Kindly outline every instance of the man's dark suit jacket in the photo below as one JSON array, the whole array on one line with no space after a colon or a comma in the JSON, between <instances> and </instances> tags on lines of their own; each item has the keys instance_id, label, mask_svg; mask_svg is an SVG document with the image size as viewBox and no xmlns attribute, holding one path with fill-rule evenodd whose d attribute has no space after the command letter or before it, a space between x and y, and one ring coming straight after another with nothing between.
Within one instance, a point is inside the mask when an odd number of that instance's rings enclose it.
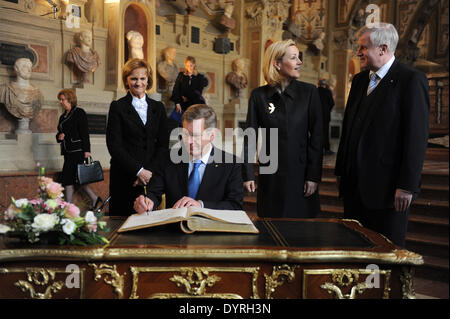
<instances>
[{"instance_id":1,"label":"man's dark suit jacket","mask_svg":"<svg viewBox=\"0 0 450 319\"><path fill-rule=\"evenodd\" d=\"M357 187L364 205L368 208L374 210L390 208L394 207L395 190L399 188L414 193L418 193L420 189L421 172L427 146L429 123L429 114L430 106L428 81L424 74L395 60L389 71L371 94L375 94L371 99L372 103L368 106L368 112L359 137L356 152L356 163L352 163L352 167L356 169ZM366 94L369 81L369 70L359 73L354 77L345 112L341 138L336 161L335 174L342 177L340 195L346 197L343 193L343 186L349 174L345 171L349 160L354 162L354 158L348 155L349 141L352 128L358 119L357 110L361 100Z\"/></svg>"},{"instance_id":2,"label":"man's dark suit jacket","mask_svg":"<svg viewBox=\"0 0 450 319\"><path fill-rule=\"evenodd\" d=\"M205 208L215 209L242 210L243 198L244 194L242 176L242 169L241 164L236 163L236 157L230 154L225 155L226 153L217 148L213 147L211 153L209 162L206 166L205 170L197 195L196 200L202 200ZM149 184L149 198L155 203L154 209L160 204L162 194L166 193L166 207L171 208L180 199L184 196L188 196L188 172L189 164L184 162L178 163L173 163L170 158L167 151L164 167L161 171L153 175ZM222 158L221 162L212 162L212 158ZM229 159L233 159L232 163L225 163L225 159Z\"/></svg>"},{"instance_id":3,"label":"man's dark suit jacket","mask_svg":"<svg viewBox=\"0 0 450 319\"><path fill-rule=\"evenodd\" d=\"M132 186L137 177L136 175L141 167L151 171L154 173L162 159L163 155L168 150L168 142L167 119L165 109L162 103L151 99L147 95L146 100L148 105L146 126L144 125L132 104L132 96L129 92L125 97L111 103L108 118L106 137L107 146L111 156L110 177L110 192L111 198L110 207L110 211L114 215L120 215L129 216L133 211L133 204L138 192L136 188Z\"/></svg>"}]
</instances>

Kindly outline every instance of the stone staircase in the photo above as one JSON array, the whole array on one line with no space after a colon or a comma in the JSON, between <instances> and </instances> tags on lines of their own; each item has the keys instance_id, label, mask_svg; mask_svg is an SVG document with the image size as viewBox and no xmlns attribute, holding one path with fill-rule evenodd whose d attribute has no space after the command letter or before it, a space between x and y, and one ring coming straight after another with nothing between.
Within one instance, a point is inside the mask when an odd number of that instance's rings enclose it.
<instances>
[{"instance_id":1,"label":"stone staircase","mask_svg":"<svg viewBox=\"0 0 450 319\"><path fill-rule=\"evenodd\" d=\"M419 253L424 257L425 265L416 269L416 276L426 279L440 281L448 283L449 277L449 184L449 175L448 162L443 162L426 160L422 174L422 181L421 192L411 208L406 239L406 249ZM319 217L342 217L343 213L343 206L342 202L338 197L338 193L334 173L334 160L329 160L324 163L322 183L319 190L322 211Z\"/></svg>"},{"instance_id":2,"label":"stone staircase","mask_svg":"<svg viewBox=\"0 0 450 319\"><path fill-rule=\"evenodd\" d=\"M449 276L449 161L440 161L426 160L422 175L422 192L411 208L406 243L406 249L419 253L424 257L425 265L416 269L416 277L448 284ZM338 193L334 171L335 155L324 157L322 182L319 187L319 191L321 206L321 212L318 217L325 218L343 218L343 203L338 197ZM256 194L246 194L244 201L244 209L252 215L256 213Z\"/></svg>"}]
</instances>

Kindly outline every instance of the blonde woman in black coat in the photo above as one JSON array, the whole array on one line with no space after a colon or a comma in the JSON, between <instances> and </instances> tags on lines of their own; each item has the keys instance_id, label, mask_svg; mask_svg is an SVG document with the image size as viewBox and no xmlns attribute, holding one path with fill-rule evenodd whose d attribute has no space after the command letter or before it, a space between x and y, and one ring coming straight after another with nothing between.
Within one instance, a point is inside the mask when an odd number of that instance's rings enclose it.
<instances>
[{"instance_id":1,"label":"blonde woman in black coat","mask_svg":"<svg viewBox=\"0 0 450 319\"><path fill-rule=\"evenodd\" d=\"M263 73L268 84L253 90L249 101L247 117L247 128L251 128L258 135L258 128L266 129L266 134L263 138L262 144L266 147L267 152L272 151L270 155L271 160L269 164L262 162L263 156L258 157L260 162L259 168L257 199L257 212L260 217L281 217L304 218L315 217L320 210L317 188L321 179L322 165L322 115L319 95L315 86L304 82L297 81L302 63L299 57L299 51L292 40L274 42L266 51L263 63ZM247 158L248 163L244 167L244 188L250 192L254 192L256 188L252 158ZM249 157L249 145L247 141L244 145L244 156ZM277 139L270 141L269 136L277 132Z\"/></svg>"},{"instance_id":2,"label":"blonde woman in black coat","mask_svg":"<svg viewBox=\"0 0 450 319\"><path fill-rule=\"evenodd\" d=\"M85 111L81 108L77 106L77 97L74 91L69 89L62 89L57 96L58 100L64 111L59 119L56 138L57 142L60 143L61 153L64 157L64 163L62 173L62 184L65 189L65 200L71 203L74 193L74 185L78 183L76 179L77 173L77 164L83 163L84 159L91 156L87 117ZM101 197L96 195L88 184L80 186L92 200L92 205L91 209L96 209L102 201Z\"/></svg>"}]
</instances>

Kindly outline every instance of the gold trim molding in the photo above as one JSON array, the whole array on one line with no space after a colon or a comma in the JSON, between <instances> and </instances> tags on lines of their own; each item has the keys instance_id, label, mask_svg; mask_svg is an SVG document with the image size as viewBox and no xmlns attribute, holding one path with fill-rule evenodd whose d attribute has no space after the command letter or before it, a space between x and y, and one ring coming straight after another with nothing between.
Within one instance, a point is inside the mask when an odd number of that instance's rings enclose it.
<instances>
[{"instance_id":1,"label":"gold trim molding","mask_svg":"<svg viewBox=\"0 0 450 319\"><path fill-rule=\"evenodd\" d=\"M211 294L206 292L207 287L211 287L221 280L221 277L211 273L247 273L251 275L252 299L259 299L257 287L257 280L259 271L259 267L129 267L132 274L132 291L129 299L138 299L137 291L139 284L139 273L164 272L164 273L177 272L169 280L179 287L183 287L185 293L156 293L147 297L151 299L159 298L161 299L174 298L220 298L243 299L240 295L232 293L215 293Z\"/></svg>"},{"instance_id":2,"label":"gold trim molding","mask_svg":"<svg viewBox=\"0 0 450 319\"><path fill-rule=\"evenodd\" d=\"M265 287L266 299L272 299L272 293L274 293L276 288L282 285L286 282L292 282L295 277L295 269L300 266L290 266L285 264L278 266L274 266L271 275L264 274L265 280L266 280Z\"/></svg>"},{"instance_id":3,"label":"gold trim molding","mask_svg":"<svg viewBox=\"0 0 450 319\"><path fill-rule=\"evenodd\" d=\"M202 268L193 268L189 269L185 269L180 271L180 275L175 275L168 280L172 281L179 287L183 286L187 294L193 296L197 296L204 295L206 291L206 287L212 287L217 282L221 280L221 277L214 275L210 275L208 269Z\"/></svg>"},{"instance_id":4,"label":"gold trim molding","mask_svg":"<svg viewBox=\"0 0 450 319\"><path fill-rule=\"evenodd\" d=\"M414 275L414 269L411 267L402 267L402 271L400 275L400 279L402 286L402 298L405 299L416 299L416 297L413 283Z\"/></svg>"},{"instance_id":5,"label":"gold trim molding","mask_svg":"<svg viewBox=\"0 0 450 319\"><path fill-rule=\"evenodd\" d=\"M370 275L374 273L374 271L370 269L315 269L311 270L305 269L303 276L303 297L304 299L308 298L307 289L307 280L308 276L317 275L331 275L332 282L325 282L320 285L320 288L334 295L335 299L356 299L357 294L362 294L365 290L374 288L368 287L365 281L359 282L360 278L360 275ZM391 270L377 270L380 276L384 275L383 299L389 299ZM351 287L350 294L344 294L341 289L346 287Z\"/></svg>"},{"instance_id":6,"label":"gold trim molding","mask_svg":"<svg viewBox=\"0 0 450 319\"><path fill-rule=\"evenodd\" d=\"M111 266L106 264L101 264L98 266L95 264L89 264L89 266L93 267L95 275L94 280L97 281L101 278L102 275L110 276L111 280L106 277L104 278L104 282L109 285L113 287L118 299L122 299L123 297L124 279L124 275L120 275L117 270L117 266L115 265Z\"/></svg>"},{"instance_id":7,"label":"gold trim molding","mask_svg":"<svg viewBox=\"0 0 450 319\"><path fill-rule=\"evenodd\" d=\"M67 269L51 268L44 268L29 267L25 268L0 268L0 274L22 273L26 274L26 280L19 280L14 283L14 286L18 287L21 291L29 294L29 298L34 299L52 299L54 295L61 291L65 287L65 282L61 281L55 281L56 275L62 273L69 277L70 273L65 271ZM84 268L80 272L80 298L84 298ZM40 290L43 292L38 292Z\"/></svg>"},{"instance_id":8,"label":"gold trim molding","mask_svg":"<svg viewBox=\"0 0 450 319\"><path fill-rule=\"evenodd\" d=\"M336 261L343 262L356 261L389 264L423 265L424 261L421 255L405 250L395 250L388 252L354 251L339 250L317 251L295 251L283 249L278 250L268 249L187 249L182 248L178 249L173 248L169 249L153 248L108 248L78 249L8 249L0 250L0 262L27 260L88 260L92 261L99 260L183 260L191 259L198 260L234 260L284 262L298 263L305 262L331 262Z\"/></svg>"}]
</instances>

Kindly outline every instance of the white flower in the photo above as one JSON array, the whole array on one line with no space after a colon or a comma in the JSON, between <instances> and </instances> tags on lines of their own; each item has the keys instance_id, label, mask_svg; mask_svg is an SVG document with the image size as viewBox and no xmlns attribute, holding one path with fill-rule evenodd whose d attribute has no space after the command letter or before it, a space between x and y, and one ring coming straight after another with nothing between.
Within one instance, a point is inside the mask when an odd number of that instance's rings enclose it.
<instances>
[{"instance_id":1,"label":"white flower","mask_svg":"<svg viewBox=\"0 0 450 319\"><path fill-rule=\"evenodd\" d=\"M18 208L25 208L28 204L29 203L28 199L24 198L16 200L15 201L15 206Z\"/></svg>"},{"instance_id":2,"label":"white flower","mask_svg":"<svg viewBox=\"0 0 450 319\"><path fill-rule=\"evenodd\" d=\"M32 226L34 231L38 231L45 232L51 230L56 224L59 220L58 216L55 214L49 214L43 213L45 214L40 214L38 215L34 218Z\"/></svg>"},{"instance_id":3,"label":"white flower","mask_svg":"<svg viewBox=\"0 0 450 319\"><path fill-rule=\"evenodd\" d=\"M85 221L89 224L95 224L97 223L97 219L92 211L87 211L86 215L85 216Z\"/></svg>"},{"instance_id":4,"label":"white flower","mask_svg":"<svg viewBox=\"0 0 450 319\"><path fill-rule=\"evenodd\" d=\"M72 221L68 219L63 219L61 222L61 223L63 226L62 228L65 234L70 235L75 231L76 227L75 223Z\"/></svg>"},{"instance_id":5,"label":"white flower","mask_svg":"<svg viewBox=\"0 0 450 319\"><path fill-rule=\"evenodd\" d=\"M10 230L12 229L8 226L3 224L0 224L0 234L4 234Z\"/></svg>"}]
</instances>

